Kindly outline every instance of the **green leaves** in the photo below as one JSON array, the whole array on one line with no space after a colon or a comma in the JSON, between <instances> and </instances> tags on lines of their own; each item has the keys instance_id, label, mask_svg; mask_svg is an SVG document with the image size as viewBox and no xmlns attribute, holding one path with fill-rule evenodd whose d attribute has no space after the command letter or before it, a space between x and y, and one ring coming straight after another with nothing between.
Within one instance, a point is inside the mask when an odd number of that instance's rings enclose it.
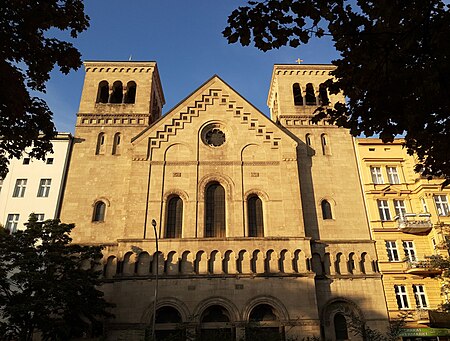
<instances>
[{"instance_id":1,"label":"green leaves","mask_svg":"<svg viewBox=\"0 0 450 341\"><path fill-rule=\"evenodd\" d=\"M228 25L223 32L229 43L240 42L245 45L253 44L259 49L266 51L288 45L295 48L308 43L312 36L331 35L335 46L342 57L332 62L337 68L333 73L334 79L326 84L331 93L342 92L349 101L335 106L332 110L319 108L317 117L349 129L353 135L380 136L385 143L400 135L404 135L406 147L409 153L415 153L419 161L418 167L424 176L444 177L450 182L450 163L446 149L450 140L450 92L450 38L450 10L442 0L414 0L407 2L375 1L295 0L250 1L247 6L238 8L228 17Z\"/></svg>"},{"instance_id":2,"label":"green leaves","mask_svg":"<svg viewBox=\"0 0 450 341\"><path fill-rule=\"evenodd\" d=\"M68 30L72 39L89 26L88 18L84 13L84 4L82 0L54 0L41 2L6 0L0 3L0 89L0 138L0 178L6 177L10 157L19 157L27 147L31 147L30 157L43 159L46 153L52 151L50 140L55 136L56 132L52 119L52 114L45 102L30 95L30 90L45 92L45 84L52 69L57 65L62 73L66 74L72 70L81 66L81 56L77 49L70 43L54 38L48 37L50 29Z\"/></svg>"},{"instance_id":3,"label":"green leaves","mask_svg":"<svg viewBox=\"0 0 450 341\"><path fill-rule=\"evenodd\" d=\"M103 293L95 288L100 285L99 273L91 269L82 270L82 262L87 259L92 261L101 258L101 247L86 246L71 244L70 231L74 228L74 224L63 224L56 220L48 220L43 223L36 222L36 217L32 214L25 230L9 235L4 229L0 229L0 333L13 339L30 340L34 332L41 332L44 340L66 340L89 331L92 326L98 324L102 318L111 316L106 309L112 306L103 299Z\"/></svg>"}]
</instances>

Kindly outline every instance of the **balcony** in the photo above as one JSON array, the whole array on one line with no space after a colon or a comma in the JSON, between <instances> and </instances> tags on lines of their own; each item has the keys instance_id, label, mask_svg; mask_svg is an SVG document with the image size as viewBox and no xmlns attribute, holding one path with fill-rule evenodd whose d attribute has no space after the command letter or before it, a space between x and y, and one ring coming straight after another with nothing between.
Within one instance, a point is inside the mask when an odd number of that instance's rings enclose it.
<instances>
[{"instance_id":1,"label":"balcony","mask_svg":"<svg viewBox=\"0 0 450 341\"><path fill-rule=\"evenodd\" d=\"M427 276L436 275L442 272L441 271L441 270L437 268L433 267L430 260L413 260L415 261L408 260L406 263L406 273L410 274L423 275Z\"/></svg>"},{"instance_id":2,"label":"balcony","mask_svg":"<svg viewBox=\"0 0 450 341\"><path fill-rule=\"evenodd\" d=\"M397 222L399 230L404 233L417 234L423 234L428 232L432 227L432 223L430 219L431 214L427 213L422 213L418 214L414 213L406 213L405 215L393 217L396 222Z\"/></svg>"}]
</instances>

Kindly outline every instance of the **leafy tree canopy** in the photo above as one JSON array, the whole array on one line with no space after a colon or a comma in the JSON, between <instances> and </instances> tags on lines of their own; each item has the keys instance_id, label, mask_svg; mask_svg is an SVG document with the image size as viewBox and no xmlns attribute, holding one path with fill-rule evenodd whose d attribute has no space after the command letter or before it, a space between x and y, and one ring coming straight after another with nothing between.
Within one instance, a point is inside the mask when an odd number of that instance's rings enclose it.
<instances>
[{"instance_id":1,"label":"leafy tree canopy","mask_svg":"<svg viewBox=\"0 0 450 341\"><path fill-rule=\"evenodd\" d=\"M0 178L5 177L10 159L14 157L19 158L24 150L28 147L32 147L29 151L30 156L41 159L45 158L45 153L53 150L50 141L56 132L52 119L52 113L45 102L41 99L32 95L31 92L45 92L46 84L50 72L56 64L62 73L66 74L72 69L77 69L81 64L81 55L71 43L57 39L52 35L60 31L70 31L70 36L74 38L89 26L88 18L84 13L84 5L82 0L53 0L43 1L21 0L5 0L0 2L0 161Z\"/></svg>"},{"instance_id":2,"label":"leafy tree canopy","mask_svg":"<svg viewBox=\"0 0 450 341\"><path fill-rule=\"evenodd\" d=\"M248 1L247 5L234 10L228 18L228 25L223 32L229 43L253 44L259 49L265 51L287 45L295 48L307 43L313 37L331 36L340 58L332 62L337 68L331 74L336 78L327 82L328 89L335 94L341 91L347 99L347 103L338 103L332 108L318 108L315 120L326 119L339 126L349 128L352 135L357 136L361 134L368 136L378 134L384 142L392 141L396 135L405 135L405 144L410 154L415 153L419 161L416 170L427 176L441 176L450 179L450 165L448 151L450 136L450 7L441 0L351 0L265 0L261 1Z\"/></svg>"},{"instance_id":3,"label":"leafy tree canopy","mask_svg":"<svg viewBox=\"0 0 450 341\"><path fill-rule=\"evenodd\" d=\"M36 221L36 217L32 214L25 230L10 235L6 229L0 228L0 334L7 339L21 340L26 341L31 340L34 333L41 333L43 340L69 340L71 337L93 332L99 325L99 319L110 316L106 309L112 306L103 299L103 293L95 288L100 284L98 271L94 271L96 263L94 260L101 258L101 247L71 244L70 231L74 228L73 224L63 224L56 220L48 220L42 223Z\"/></svg>"}]
</instances>

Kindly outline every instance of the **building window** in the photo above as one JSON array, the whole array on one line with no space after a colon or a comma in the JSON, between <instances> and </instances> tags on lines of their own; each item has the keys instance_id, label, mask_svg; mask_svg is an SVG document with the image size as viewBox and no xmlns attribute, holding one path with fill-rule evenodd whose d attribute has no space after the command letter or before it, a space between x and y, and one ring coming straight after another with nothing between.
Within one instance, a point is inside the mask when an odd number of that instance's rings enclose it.
<instances>
[{"instance_id":1,"label":"building window","mask_svg":"<svg viewBox=\"0 0 450 341\"><path fill-rule=\"evenodd\" d=\"M125 96L124 103L132 104L135 103L136 91L136 83L133 81L131 81L127 83L127 90Z\"/></svg>"},{"instance_id":2,"label":"building window","mask_svg":"<svg viewBox=\"0 0 450 341\"><path fill-rule=\"evenodd\" d=\"M102 133L99 133L97 140L96 151L96 155L104 154L105 150L105 135L102 131Z\"/></svg>"},{"instance_id":3,"label":"building window","mask_svg":"<svg viewBox=\"0 0 450 341\"><path fill-rule=\"evenodd\" d=\"M2 190L3 184L3 180L4 179L0 178L0 195Z\"/></svg>"},{"instance_id":4,"label":"building window","mask_svg":"<svg viewBox=\"0 0 450 341\"><path fill-rule=\"evenodd\" d=\"M93 221L96 222L103 222L105 219L106 204L102 201L99 201L95 203L94 208Z\"/></svg>"},{"instance_id":5,"label":"building window","mask_svg":"<svg viewBox=\"0 0 450 341\"><path fill-rule=\"evenodd\" d=\"M99 83L98 89L97 100L96 102L99 103L108 103L109 95L109 85L107 81L103 81Z\"/></svg>"},{"instance_id":6,"label":"building window","mask_svg":"<svg viewBox=\"0 0 450 341\"><path fill-rule=\"evenodd\" d=\"M322 134L321 136L321 140L322 148L323 155L331 155L330 147L328 137L326 134Z\"/></svg>"},{"instance_id":7,"label":"building window","mask_svg":"<svg viewBox=\"0 0 450 341\"><path fill-rule=\"evenodd\" d=\"M324 106L328 106L330 103L328 95L326 86L323 83L319 85L319 101L320 105Z\"/></svg>"},{"instance_id":8,"label":"building window","mask_svg":"<svg viewBox=\"0 0 450 341\"><path fill-rule=\"evenodd\" d=\"M41 179L40 182L38 191L37 196L40 197L48 197L51 185L51 179Z\"/></svg>"},{"instance_id":9,"label":"building window","mask_svg":"<svg viewBox=\"0 0 450 341\"><path fill-rule=\"evenodd\" d=\"M37 221L38 222L43 222L44 220L45 214L41 213L37 213L39 214L35 214Z\"/></svg>"},{"instance_id":10,"label":"building window","mask_svg":"<svg viewBox=\"0 0 450 341\"><path fill-rule=\"evenodd\" d=\"M24 197L25 192L27 183L27 179L17 179L13 193L13 197Z\"/></svg>"},{"instance_id":11,"label":"building window","mask_svg":"<svg viewBox=\"0 0 450 341\"><path fill-rule=\"evenodd\" d=\"M403 246L406 259L412 262L417 260L413 241L403 241Z\"/></svg>"},{"instance_id":12,"label":"building window","mask_svg":"<svg viewBox=\"0 0 450 341\"><path fill-rule=\"evenodd\" d=\"M429 212L428 209L426 201L424 197L421 197L420 199L422 207L424 213L428 213Z\"/></svg>"},{"instance_id":13,"label":"building window","mask_svg":"<svg viewBox=\"0 0 450 341\"><path fill-rule=\"evenodd\" d=\"M386 200L377 200L378 207L380 218L380 220L384 221L388 221L391 220L390 209L389 211L388 201Z\"/></svg>"},{"instance_id":14,"label":"building window","mask_svg":"<svg viewBox=\"0 0 450 341\"><path fill-rule=\"evenodd\" d=\"M435 238L433 238L435 237L431 238L431 242L433 250L436 255L437 251L437 244Z\"/></svg>"},{"instance_id":15,"label":"building window","mask_svg":"<svg viewBox=\"0 0 450 341\"><path fill-rule=\"evenodd\" d=\"M434 199L435 203L439 216L448 216L449 214L449 207L447 197L446 195L434 195Z\"/></svg>"},{"instance_id":16,"label":"building window","mask_svg":"<svg viewBox=\"0 0 450 341\"><path fill-rule=\"evenodd\" d=\"M406 213L406 209L404 200L394 200L394 205L396 216L400 217L402 220Z\"/></svg>"},{"instance_id":17,"label":"building window","mask_svg":"<svg viewBox=\"0 0 450 341\"><path fill-rule=\"evenodd\" d=\"M408 309L409 307L407 295L406 291L406 287L403 285L394 285L394 288L396 296L397 304L399 309Z\"/></svg>"},{"instance_id":18,"label":"building window","mask_svg":"<svg viewBox=\"0 0 450 341\"><path fill-rule=\"evenodd\" d=\"M412 285L416 303L416 307L420 309L427 308L428 306L426 296L423 285Z\"/></svg>"},{"instance_id":19,"label":"building window","mask_svg":"<svg viewBox=\"0 0 450 341\"><path fill-rule=\"evenodd\" d=\"M123 95L123 86L121 81L117 81L113 83L113 88L110 99L110 103L117 104L118 104L122 103Z\"/></svg>"},{"instance_id":20,"label":"building window","mask_svg":"<svg viewBox=\"0 0 450 341\"><path fill-rule=\"evenodd\" d=\"M322 216L324 220L327 219L333 219L332 215L331 204L326 200L322 200L321 205L322 212Z\"/></svg>"},{"instance_id":21,"label":"building window","mask_svg":"<svg viewBox=\"0 0 450 341\"><path fill-rule=\"evenodd\" d=\"M120 133L116 133L114 136L113 142L113 146L112 153L114 155L118 155L120 154L121 144L121 135Z\"/></svg>"},{"instance_id":22,"label":"building window","mask_svg":"<svg viewBox=\"0 0 450 341\"><path fill-rule=\"evenodd\" d=\"M247 201L248 217L248 230L249 228L248 237L264 237L263 214L262 200L258 196L254 195L249 197Z\"/></svg>"},{"instance_id":23,"label":"building window","mask_svg":"<svg viewBox=\"0 0 450 341\"><path fill-rule=\"evenodd\" d=\"M181 238L182 232L183 208L183 202L181 198L177 196L173 196L168 200L167 209L167 222L165 232L165 238Z\"/></svg>"},{"instance_id":24,"label":"building window","mask_svg":"<svg viewBox=\"0 0 450 341\"><path fill-rule=\"evenodd\" d=\"M296 84L293 84L293 89L294 105L297 106L302 106L303 104L303 99L300 86L298 83L294 83Z\"/></svg>"},{"instance_id":25,"label":"building window","mask_svg":"<svg viewBox=\"0 0 450 341\"><path fill-rule=\"evenodd\" d=\"M206 200L205 207L205 237L225 237L225 232L226 228L225 223L225 190L220 184L216 183L212 183L207 187L205 196Z\"/></svg>"},{"instance_id":26,"label":"building window","mask_svg":"<svg viewBox=\"0 0 450 341\"><path fill-rule=\"evenodd\" d=\"M54 161L54 158L47 158L46 160L46 164L52 165Z\"/></svg>"},{"instance_id":27,"label":"building window","mask_svg":"<svg viewBox=\"0 0 450 341\"><path fill-rule=\"evenodd\" d=\"M397 248L396 241L385 241L386 249L389 261L399 261L399 256Z\"/></svg>"},{"instance_id":28,"label":"building window","mask_svg":"<svg viewBox=\"0 0 450 341\"><path fill-rule=\"evenodd\" d=\"M305 98L306 105L316 105L316 99L313 85L310 83L309 83L306 85Z\"/></svg>"},{"instance_id":29,"label":"building window","mask_svg":"<svg viewBox=\"0 0 450 341\"><path fill-rule=\"evenodd\" d=\"M388 166L389 167L386 167L388 178L390 184L399 184L400 182L398 174L397 169L396 167L392 167Z\"/></svg>"},{"instance_id":30,"label":"building window","mask_svg":"<svg viewBox=\"0 0 450 341\"><path fill-rule=\"evenodd\" d=\"M336 313L334 317L334 322L335 336L337 341L342 340L348 340L348 332L346 320L344 315L340 313Z\"/></svg>"},{"instance_id":31,"label":"building window","mask_svg":"<svg viewBox=\"0 0 450 341\"><path fill-rule=\"evenodd\" d=\"M372 178L372 182L375 184L383 184L384 182L381 170L381 167L370 167L371 174Z\"/></svg>"},{"instance_id":32,"label":"building window","mask_svg":"<svg viewBox=\"0 0 450 341\"><path fill-rule=\"evenodd\" d=\"M30 158L24 158L23 161L23 165L29 165L30 163Z\"/></svg>"},{"instance_id":33,"label":"building window","mask_svg":"<svg viewBox=\"0 0 450 341\"><path fill-rule=\"evenodd\" d=\"M7 219L5 226L5 229L10 233L14 233L17 229L17 227L19 219L19 214L8 214Z\"/></svg>"}]
</instances>

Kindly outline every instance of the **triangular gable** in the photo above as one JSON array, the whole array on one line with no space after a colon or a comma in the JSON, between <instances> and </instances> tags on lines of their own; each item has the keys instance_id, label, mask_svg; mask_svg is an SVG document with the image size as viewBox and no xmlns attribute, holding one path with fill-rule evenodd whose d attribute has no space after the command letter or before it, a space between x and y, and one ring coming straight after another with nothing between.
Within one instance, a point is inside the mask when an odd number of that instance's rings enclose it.
<instances>
[{"instance_id":1,"label":"triangular gable","mask_svg":"<svg viewBox=\"0 0 450 341\"><path fill-rule=\"evenodd\" d=\"M239 119L243 125L247 125L248 129L254 131L255 135L260 136L262 143L270 143L271 147L277 149L282 137L287 138L294 144L296 144L292 137L279 127L271 120L244 98L236 91L218 76L214 75L157 121L133 138L131 142L135 145L140 143L149 139L149 148L156 148L160 146L161 142L165 142L169 140L170 136L174 135L194 118L198 116L216 101L224 106L224 110L231 112L234 117Z\"/></svg>"}]
</instances>

